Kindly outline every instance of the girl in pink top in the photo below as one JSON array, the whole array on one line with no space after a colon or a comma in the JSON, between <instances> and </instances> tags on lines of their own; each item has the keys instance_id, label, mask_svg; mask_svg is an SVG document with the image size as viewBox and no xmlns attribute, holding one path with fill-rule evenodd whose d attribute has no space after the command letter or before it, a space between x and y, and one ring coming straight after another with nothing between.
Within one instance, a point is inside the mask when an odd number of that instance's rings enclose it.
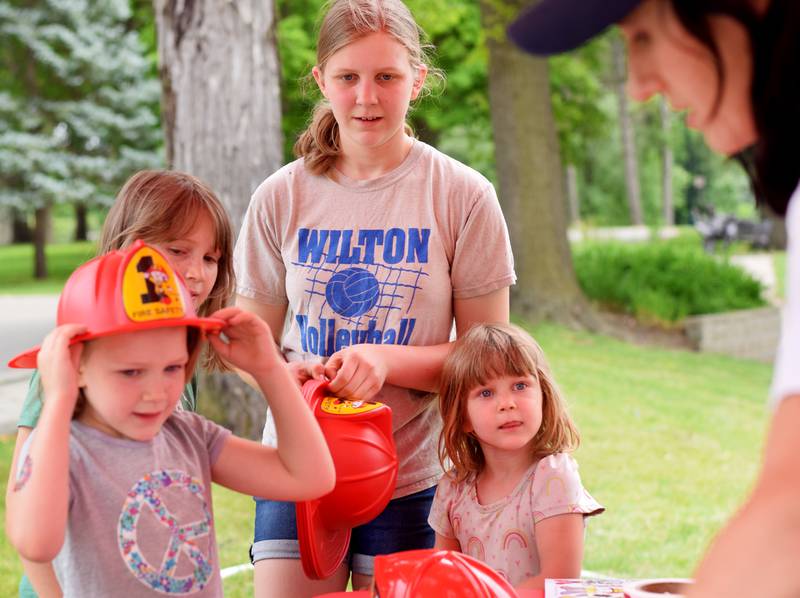
<instances>
[{"instance_id":1,"label":"girl in pink top","mask_svg":"<svg viewBox=\"0 0 800 598\"><path fill-rule=\"evenodd\" d=\"M510 324L479 324L458 340L443 367L439 406L445 423L440 440L440 459L452 462L452 467L439 483L428 521L436 533L436 547L461 551L489 563L517 587L543 588L545 578L580 577L585 518L605 510L582 487L576 463L567 453L578 446L579 437L539 345L524 331Z\"/></svg>"}]
</instances>

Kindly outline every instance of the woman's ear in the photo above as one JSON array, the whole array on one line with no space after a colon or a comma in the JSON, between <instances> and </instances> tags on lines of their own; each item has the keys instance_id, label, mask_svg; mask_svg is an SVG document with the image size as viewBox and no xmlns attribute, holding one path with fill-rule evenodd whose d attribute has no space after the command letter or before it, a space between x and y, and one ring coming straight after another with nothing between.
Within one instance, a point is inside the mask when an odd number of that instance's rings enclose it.
<instances>
[{"instance_id":1,"label":"woman's ear","mask_svg":"<svg viewBox=\"0 0 800 598\"><path fill-rule=\"evenodd\" d=\"M324 76L322 70L319 66L314 66L312 69L312 74L323 96L327 98L325 87Z\"/></svg>"},{"instance_id":2,"label":"woman's ear","mask_svg":"<svg viewBox=\"0 0 800 598\"><path fill-rule=\"evenodd\" d=\"M417 74L413 84L412 89L411 100L415 100L419 95L424 85L428 71L428 67L424 64L420 64L417 68Z\"/></svg>"}]
</instances>

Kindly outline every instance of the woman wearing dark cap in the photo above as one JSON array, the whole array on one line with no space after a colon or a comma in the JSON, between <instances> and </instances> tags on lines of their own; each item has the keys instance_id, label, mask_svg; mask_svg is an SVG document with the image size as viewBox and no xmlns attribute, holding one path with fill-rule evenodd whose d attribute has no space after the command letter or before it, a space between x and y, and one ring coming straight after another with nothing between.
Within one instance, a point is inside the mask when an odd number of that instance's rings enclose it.
<instances>
[{"instance_id":1,"label":"woman wearing dark cap","mask_svg":"<svg viewBox=\"0 0 800 598\"><path fill-rule=\"evenodd\" d=\"M759 199L785 218L789 237L786 305L784 309L781 339L771 391L773 414L760 475L749 499L717 538L696 573L696 584L690 596L721 596L800 597L800 187L800 25L800 0L543 0L522 15L508 28L511 39L530 54L551 55L575 48L614 23L618 25L628 46L629 91L633 97L643 101L660 92L675 110L687 112L687 125L701 131L712 150L740 159L750 176Z\"/></svg>"}]
</instances>

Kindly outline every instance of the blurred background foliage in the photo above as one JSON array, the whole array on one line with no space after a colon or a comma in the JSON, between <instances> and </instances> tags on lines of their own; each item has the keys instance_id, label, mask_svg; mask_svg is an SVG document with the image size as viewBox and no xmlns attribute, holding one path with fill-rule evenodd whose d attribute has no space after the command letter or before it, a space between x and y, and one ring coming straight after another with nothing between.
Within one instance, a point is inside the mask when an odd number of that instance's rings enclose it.
<instances>
[{"instance_id":1,"label":"blurred background foliage","mask_svg":"<svg viewBox=\"0 0 800 598\"><path fill-rule=\"evenodd\" d=\"M2 241L29 241L38 229L47 229L44 210L56 203L75 207L75 240L85 239L93 227L85 210L103 212L121 183L137 168L164 166L155 24L150 0L46 0L33 4L24 0L0 0L0 208L14 225ZM610 32L575 52L550 59L551 95L565 175L575 208L571 220L586 226L615 226L632 224L625 178L621 119L628 119L634 133L632 148L641 194L641 211L645 225L691 224L693 211L702 207L743 217L755 217L751 191L739 166L709 152L699 134L688 130L680 117L664 122L658 100L621 109L613 53L615 32ZM446 79L413 107L409 118L419 138L477 169L497 184L487 78L488 58L478 2L466 0L408 0L409 5L428 38L433 65L443 71ZM309 72L315 61L315 39L322 0L277 0L277 35L282 71L281 83L285 161L292 160L291 148L320 95ZM670 198L665 197L665 176L671 184ZM671 166L665 167L665 152Z\"/></svg>"},{"instance_id":2,"label":"blurred background foliage","mask_svg":"<svg viewBox=\"0 0 800 598\"><path fill-rule=\"evenodd\" d=\"M108 204L120 183L136 168L163 165L159 110L159 89L155 27L152 6L147 0L43 1L33 6L22 0L1 0L0 5L0 202L26 212L50 202ZM626 199L618 104L614 89L611 32L575 52L551 59L552 102L559 135L563 165L575 168L580 220L591 225L624 225L630 223ZM409 0L409 5L429 39L434 63L447 77L413 108L410 119L418 137L496 180L487 83L487 54L478 3L466 0ZM703 204L744 217L754 215L749 187L738 167L712 154L697 134L686 129L682 119L674 118L665 132L656 100L631 108L645 223L655 225L662 221L663 152L666 146L673 152L672 180L675 222L690 223L692 208ZM315 62L316 28L323 0L278 0L277 30L282 71L283 124L286 161L292 159L291 148L319 95L309 71Z\"/></svg>"},{"instance_id":3,"label":"blurred background foliage","mask_svg":"<svg viewBox=\"0 0 800 598\"><path fill-rule=\"evenodd\" d=\"M550 59L552 101L559 137L563 164L575 167L580 220L591 225L630 225L623 168L618 102L614 89L611 40L616 33L611 31L575 52ZM432 46L433 65L445 72L446 82L416 104L409 118L418 137L480 171L495 183L494 147L487 90L487 53L478 2L443 0L408 0L409 5ZM646 225L662 224L663 153L666 146L673 151L672 183L675 223L691 223L691 209L703 205L743 217L755 216L748 182L738 166L709 152L700 135L687 129L682 118L673 118L667 132L663 130L657 99L631 108L642 193L642 204ZM286 161L292 159L291 148L319 95L309 73L315 62L316 21L324 0L278 0L279 15L278 36L283 75L282 86Z\"/></svg>"}]
</instances>

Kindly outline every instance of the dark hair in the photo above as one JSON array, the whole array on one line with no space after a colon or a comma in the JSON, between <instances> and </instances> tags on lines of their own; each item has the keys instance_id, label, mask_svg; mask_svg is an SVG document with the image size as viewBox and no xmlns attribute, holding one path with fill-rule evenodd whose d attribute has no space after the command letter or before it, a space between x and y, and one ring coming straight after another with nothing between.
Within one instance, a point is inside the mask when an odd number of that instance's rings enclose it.
<instances>
[{"instance_id":1,"label":"dark hair","mask_svg":"<svg viewBox=\"0 0 800 598\"><path fill-rule=\"evenodd\" d=\"M758 137L755 145L737 156L751 179L758 201L766 203L776 214L785 215L789 201L800 179L800 160L795 149L800 135L800 10L799 0L771 0L764 16L757 15L750 0L671 0L678 19L689 32L711 51L720 79L720 91L725 75L719 50L711 34L709 19L711 15L728 15L742 24L748 32L752 46L754 71L752 86L752 101Z\"/></svg>"}]
</instances>

